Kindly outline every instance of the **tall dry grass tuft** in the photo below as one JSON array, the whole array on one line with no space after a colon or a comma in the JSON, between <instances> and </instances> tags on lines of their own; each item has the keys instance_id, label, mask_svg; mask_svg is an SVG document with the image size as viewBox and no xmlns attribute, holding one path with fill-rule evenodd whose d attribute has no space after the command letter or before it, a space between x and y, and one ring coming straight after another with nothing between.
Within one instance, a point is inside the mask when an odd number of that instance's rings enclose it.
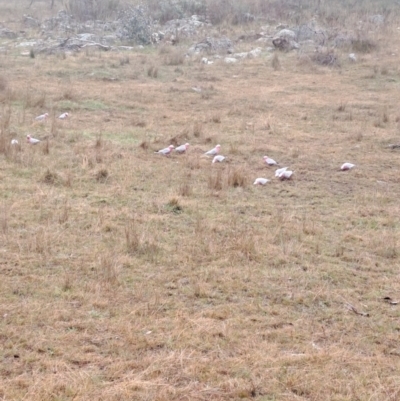
<instances>
[{"instance_id":1,"label":"tall dry grass tuft","mask_svg":"<svg viewBox=\"0 0 400 401\"><path fill-rule=\"evenodd\" d=\"M199 155L192 155L192 156L185 159L185 165L191 170L197 170L201 168L200 158Z\"/></svg>"},{"instance_id":2,"label":"tall dry grass tuft","mask_svg":"<svg viewBox=\"0 0 400 401\"><path fill-rule=\"evenodd\" d=\"M10 153L10 143L8 137L4 134L0 134L0 154L4 154L7 157Z\"/></svg>"},{"instance_id":3,"label":"tall dry grass tuft","mask_svg":"<svg viewBox=\"0 0 400 401\"><path fill-rule=\"evenodd\" d=\"M62 209L58 219L59 224L61 224L61 225L67 222L69 218L69 206L68 201L65 201L62 207Z\"/></svg>"},{"instance_id":4,"label":"tall dry grass tuft","mask_svg":"<svg viewBox=\"0 0 400 401\"><path fill-rule=\"evenodd\" d=\"M51 123L50 132L53 137L56 137L58 132L58 120L56 117L54 109L51 114Z\"/></svg>"},{"instance_id":5,"label":"tall dry grass tuft","mask_svg":"<svg viewBox=\"0 0 400 401\"><path fill-rule=\"evenodd\" d=\"M102 183L106 183L109 178L109 173L107 169L106 168L102 168L96 172L95 177L96 181Z\"/></svg>"},{"instance_id":6,"label":"tall dry grass tuft","mask_svg":"<svg viewBox=\"0 0 400 401\"><path fill-rule=\"evenodd\" d=\"M179 195L181 196L188 197L192 195L193 191L193 189L191 183L190 184L189 180L186 180L180 185L179 190Z\"/></svg>"},{"instance_id":7,"label":"tall dry grass tuft","mask_svg":"<svg viewBox=\"0 0 400 401\"><path fill-rule=\"evenodd\" d=\"M8 82L6 78L2 75L0 75L0 92L5 92L8 87Z\"/></svg>"},{"instance_id":8,"label":"tall dry grass tuft","mask_svg":"<svg viewBox=\"0 0 400 401\"><path fill-rule=\"evenodd\" d=\"M274 70L277 71L281 69L281 65L279 57L277 53L274 53L274 54L271 61L271 65Z\"/></svg>"},{"instance_id":9,"label":"tall dry grass tuft","mask_svg":"<svg viewBox=\"0 0 400 401\"><path fill-rule=\"evenodd\" d=\"M134 219L130 219L132 220L129 220L125 227L125 232L126 248L128 253L134 253L138 251L140 247L140 239L137 228L137 224Z\"/></svg>"},{"instance_id":10,"label":"tall dry grass tuft","mask_svg":"<svg viewBox=\"0 0 400 401\"><path fill-rule=\"evenodd\" d=\"M9 209L6 204L2 204L0 208L0 228L2 233L6 235L8 233L9 223Z\"/></svg>"},{"instance_id":11,"label":"tall dry grass tuft","mask_svg":"<svg viewBox=\"0 0 400 401\"><path fill-rule=\"evenodd\" d=\"M170 199L165 206L167 210L171 212L176 214L180 214L183 210L183 208L180 203L178 198L174 197Z\"/></svg>"},{"instance_id":12,"label":"tall dry grass tuft","mask_svg":"<svg viewBox=\"0 0 400 401\"><path fill-rule=\"evenodd\" d=\"M203 130L203 124L200 122L195 122L193 126L193 136L196 138L200 138L202 136Z\"/></svg>"},{"instance_id":13,"label":"tall dry grass tuft","mask_svg":"<svg viewBox=\"0 0 400 401\"><path fill-rule=\"evenodd\" d=\"M100 149L102 148L104 143L103 142L102 136L100 133L98 136L97 134L94 145L95 149Z\"/></svg>"},{"instance_id":14,"label":"tall dry grass tuft","mask_svg":"<svg viewBox=\"0 0 400 401\"><path fill-rule=\"evenodd\" d=\"M44 155L49 155L50 153L50 146L48 138L43 142L42 151Z\"/></svg>"},{"instance_id":15,"label":"tall dry grass tuft","mask_svg":"<svg viewBox=\"0 0 400 401\"><path fill-rule=\"evenodd\" d=\"M182 49L169 47L169 51L164 54L164 64L170 66L176 66L184 64L185 57L185 53Z\"/></svg>"},{"instance_id":16,"label":"tall dry grass tuft","mask_svg":"<svg viewBox=\"0 0 400 401\"><path fill-rule=\"evenodd\" d=\"M234 249L233 250L240 253L242 255L249 261L258 261L258 254L255 241L254 235L250 232L246 232L236 238L233 245Z\"/></svg>"},{"instance_id":17,"label":"tall dry grass tuft","mask_svg":"<svg viewBox=\"0 0 400 401\"><path fill-rule=\"evenodd\" d=\"M220 169L215 170L217 171L211 171L209 176L208 179L208 187L213 190L219 191L223 189L222 170Z\"/></svg>"},{"instance_id":18,"label":"tall dry grass tuft","mask_svg":"<svg viewBox=\"0 0 400 401\"><path fill-rule=\"evenodd\" d=\"M157 78L158 76L158 67L156 67L152 65L153 66L149 66L147 70L147 75L151 78Z\"/></svg>"},{"instance_id":19,"label":"tall dry grass tuft","mask_svg":"<svg viewBox=\"0 0 400 401\"><path fill-rule=\"evenodd\" d=\"M119 271L119 263L118 256L114 253L111 252L100 255L100 262L99 271L101 279L104 284L119 285L119 277L118 279Z\"/></svg>"},{"instance_id":20,"label":"tall dry grass tuft","mask_svg":"<svg viewBox=\"0 0 400 401\"><path fill-rule=\"evenodd\" d=\"M248 186L248 179L247 174L244 168L240 167L235 167L237 168L229 169L228 172L228 177L227 182L228 180L228 186L235 187L244 187Z\"/></svg>"},{"instance_id":21,"label":"tall dry grass tuft","mask_svg":"<svg viewBox=\"0 0 400 401\"><path fill-rule=\"evenodd\" d=\"M9 132L10 124L11 120L12 110L10 103L8 103L6 107L3 108L2 115L0 121L0 135L4 136Z\"/></svg>"},{"instance_id":22,"label":"tall dry grass tuft","mask_svg":"<svg viewBox=\"0 0 400 401\"><path fill-rule=\"evenodd\" d=\"M52 171L48 168L45 172L41 178L41 182L42 182L49 185L57 185L60 183L60 179L59 175L55 172Z\"/></svg>"}]
</instances>

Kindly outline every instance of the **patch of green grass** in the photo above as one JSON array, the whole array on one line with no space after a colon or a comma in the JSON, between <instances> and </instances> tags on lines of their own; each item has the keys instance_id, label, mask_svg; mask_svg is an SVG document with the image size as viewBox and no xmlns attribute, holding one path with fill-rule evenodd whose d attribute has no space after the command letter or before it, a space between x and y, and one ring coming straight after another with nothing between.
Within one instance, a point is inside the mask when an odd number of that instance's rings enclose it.
<instances>
[{"instance_id":1,"label":"patch of green grass","mask_svg":"<svg viewBox=\"0 0 400 401\"><path fill-rule=\"evenodd\" d=\"M86 110L94 111L99 110L104 110L108 109L108 106L104 103L102 101L96 100L86 100L81 103L80 108Z\"/></svg>"}]
</instances>

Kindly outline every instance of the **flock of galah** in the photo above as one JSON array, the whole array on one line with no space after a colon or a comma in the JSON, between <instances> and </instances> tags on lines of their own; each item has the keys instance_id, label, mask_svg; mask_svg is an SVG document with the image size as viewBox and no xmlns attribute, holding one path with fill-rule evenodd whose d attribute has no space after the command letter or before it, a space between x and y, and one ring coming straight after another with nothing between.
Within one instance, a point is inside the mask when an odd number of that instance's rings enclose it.
<instances>
[{"instance_id":1,"label":"flock of galah","mask_svg":"<svg viewBox=\"0 0 400 401\"><path fill-rule=\"evenodd\" d=\"M174 144L153 153L168 156L173 152L180 154L184 154L189 148L189 143L185 143L175 148ZM215 147L204 153L205 156L213 156L212 163L222 163L227 158L219 153L222 145L218 144ZM277 168L274 176L281 180L287 180L291 179L294 172L287 167ZM268 156L264 156L263 159L266 164L271 167L280 165L276 161ZM266 185L270 180L266 178L260 177L255 179L253 185ZM40 144L40 140L35 138L28 134L27 137L27 142L32 145ZM347 171L355 167L355 164L347 162L341 166L340 170ZM36 117L34 121L45 122L49 116L48 112ZM58 118L62 120L66 119L70 115L66 112L61 114ZM18 139L13 139L10 145L18 145Z\"/></svg>"},{"instance_id":2,"label":"flock of galah","mask_svg":"<svg viewBox=\"0 0 400 401\"><path fill-rule=\"evenodd\" d=\"M180 154L185 153L189 146L190 146L188 142L175 148L174 145L169 145L168 147L155 152L154 153L163 155L168 156L174 151ZM217 144L214 148L204 153L205 156L213 156L212 163L222 162L227 158L224 156L219 154L221 148L221 144ZM288 170L288 167L278 168L275 172L275 177L281 180L287 180L291 179L294 172L292 170ZM270 180L266 178L260 177L255 179L253 185L266 185ZM263 157L265 163L269 166L279 166L279 164L273 159L268 156ZM340 169L343 171L349 170L355 167L355 164L347 162L342 165Z\"/></svg>"},{"instance_id":3,"label":"flock of galah","mask_svg":"<svg viewBox=\"0 0 400 401\"><path fill-rule=\"evenodd\" d=\"M47 118L49 117L49 113L45 113L38 116L33 119L37 122L46 122ZM35 145L41 142L39 139L34 138L30 135L28 133L27 138L27 142L32 145ZM69 116L69 112L65 112L60 115L59 115L58 119L64 120ZM18 140L16 139L12 139L10 144L14 146L19 144Z\"/></svg>"}]
</instances>

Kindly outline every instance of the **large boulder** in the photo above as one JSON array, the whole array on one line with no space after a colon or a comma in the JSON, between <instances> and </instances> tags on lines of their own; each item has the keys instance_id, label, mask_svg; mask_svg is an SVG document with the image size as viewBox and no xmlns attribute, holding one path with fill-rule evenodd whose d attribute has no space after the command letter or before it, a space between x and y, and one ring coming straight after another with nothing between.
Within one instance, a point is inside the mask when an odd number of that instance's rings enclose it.
<instances>
[{"instance_id":1,"label":"large boulder","mask_svg":"<svg viewBox=\"0 0 400 401\"><path fill-rule=\"evenodd\" d=\"M216 53L221 52L227 54L233 54L233 45L232 41L228 38L224 37L218 39L216 38L207 37L207 38L189 48L189 54L198 54L203 52L212 53Z\"/></svg>"},{"instance_id":2,"label":"large boulder","mask_svg":"<svg viewBox=\"0 0 400 401\"><path fill-rule=\"evenodd\" d=\"M282 51L289 51L295 49L299 49L299 45L296 40L296 34L294 31L287 29L282 29L273 37L272 42L275 48L276 48Z\"/></svg>"}]
</instances>

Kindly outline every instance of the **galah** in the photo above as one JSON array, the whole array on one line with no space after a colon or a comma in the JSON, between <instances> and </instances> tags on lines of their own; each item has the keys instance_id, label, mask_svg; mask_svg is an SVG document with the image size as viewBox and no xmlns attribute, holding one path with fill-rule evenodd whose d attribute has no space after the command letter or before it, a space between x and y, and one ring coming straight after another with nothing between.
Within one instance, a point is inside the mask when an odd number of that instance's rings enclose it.
<instances>
[{"instance_id":1,"label":"galah","mask_svg":"<svg viewBox=\"0 0 400 401\"><path fill-rule=\"evenodd\" d=\"M287 170L286 170L281 173L280 172L279 179L282 180L287 180L291 179L291 177L293 173L293 171Z\"/></svg>"},{"instance_id":2,"label":"galah","mask_svg":"<svg viewBox=\"0 0 400 401\"><path fill-rule=\"evenodd\" d=\"M264 185L271 180L264 178L256 178L256 179L253 184L254 185Z\"/></svg>"},{"instance_id":3,"label":"galah","mask_svg":"<svg viewBox=\"0 0 400 401\"><path fill-rule=\"evenodd\" d=\"M212 163L221 162L225 160L225 157L221 155L216 155L213 159Z\"/></svg>"},{"instance_id":4,"label":"galah","mask_svg":"<svg viewBox=\"0 0 400 401\"><path fill-rule=\"evenodd\" d=\"M12 139L11 141L11 145L18 145L19 143L17 139Z\"/></svg>"},{"instance_id":5,"label":"galah","mask_svg":"<svg viewBox=\"0 0 400 401\"><path fill-rule=\"evenodd\" d=\"M179 147L175 148L175 152L180 153L180 154L185 153L185 152L188 148L189 147L189 143L186 143L186 144L178 146Z\"/></svg>"},{"instance_id":6,"label":"galah","mask_svg":"<svg viewBox=\"0 0 400 401\"><path fill-rule=\"evenodd\" d=\"M57 118L62 119L66 119L68 116L69 115L68 112L64 112L66 113L63 113Z\"/></svg>"},{"instance_id":7,"label":"galah","mask_svg":"<svg viewBox=\"0 0 400 401\"><path fill-rule=\"evenodd\" d=\"M155 153L165 155L169 155L174 148L174 146L173 145L169 145L169 147L162 149L156 152L153 153Z\"/></svg>"},{"instance_id":8,"label":"galah","mask_svg":"<svg viewBox=\"0 0 400 401\"><path fill-rule=\"evenodd\" d=\"M212 149L205 153L205 155L210 156L214 156L218 154L220 150L221 146L219 144L215 146L216 147Z\"/></svg>"},{"instance_id":9,"label":"galah","mask_svg":"<svg viewBox=\"0 0 400 401\"><path fill-rule=\"evenodd\" d=\"M44 121L48 118L49 114L47 113L43 113L45 114L40 115L35 118L36 121L40 121L40 122Z\"/></svg>"},{"instance_id":10,"label":"galah","mask_svg":"<svg viewBox=\"0 0 400 401\"><path fill-rule=\"evenodd\" d=\"M354 164L347 162L345 163L341 166L341 170L344 171L349 170L355 167L355 164Z\"/></svg>"},{"instance_id":11,"label":"galah","mask_svg":"<svg viewBox=\"0 0 400 401\"><path fill-rule=\"evenodd\" d=\"M284 168L277 169L275 173L275 177L279 177L281 173L282 174L285 170L286 171L288 167L282 167Z\"/></svg>"},{"instance_id":12,"label":"galah","mask_svg":"<svg viewBox=\"0 0 400 401\"><path fill-rule=\"evenodd\" d=\"M266 164L270 166L278 165L278 163L274 160L271 158L267 156L264 156L263 158Z\"/></svg>"},{"instance_id":13,"label":"galah","mask_svg":"<svg viewBox=\"0 0 400 401\"><path fill-rule=\"evenodd\" d=\"M37 144L41 141L39 140L34 138L29 135L27 135L27 142L33 145Z\"/></svg>"}]
</instances>

